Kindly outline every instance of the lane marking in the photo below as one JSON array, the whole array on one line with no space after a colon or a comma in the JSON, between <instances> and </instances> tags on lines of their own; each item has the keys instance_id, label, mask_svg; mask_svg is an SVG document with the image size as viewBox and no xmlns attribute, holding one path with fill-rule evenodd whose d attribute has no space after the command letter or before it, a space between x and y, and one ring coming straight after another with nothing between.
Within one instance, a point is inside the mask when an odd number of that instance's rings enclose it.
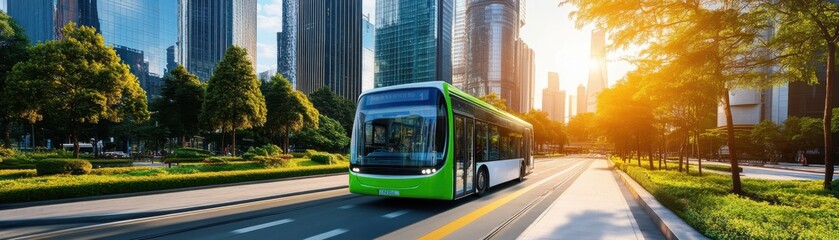
<instances>
[{"instance_id":1,"label":"lane marking","mask_svg":"<svg viewBox=\"0 0 839 240\"><path fill-rule=\"evenodd\" d=\"M354 207L354 205L345 205L338 207L338 209L350 209Z\"/></svg>"},{"instance_id":2,"label":"lane marking","mask_svg":"<svg viewBox=\"0 0 839 240\"><path fill-rule=\"evenodd\" d=\"M386 214L381 217L388 218L395 218L405 214L409 212L409 210L402 210L398 211Z\"/></svg>"},{"instance_id":3,"label":"lane marking","mask_svg":"<svg viewBox=\"0 0 839 240\"><path fill-rule=\"evenodd\" d=\"M330 238L344 233L348 231L349 230L343 229L335 229L333 230L304 239L305 240L322 240Z\"/></svg>"},{"instance_id":4,"label":"lane marking","mask_svg":"<svg viewBox=\"0 0 839 240\"><path fill-rule=\"evenodd\" d=\"M528 186L482 207L447 224L425 235L418 238L424 240L437 239L441 239L494 210L515 199L527 192L536 188L566 173L576 169L576 167L586 162L579 162L573 166L558 173L552 175L534 184Z\"/></svg>"},{"instance_id":5,"label":"lane marking","mask_svg":"<svg viewBox=\"0 0 839 240\"><path fill-rule=\"evenodd\" d=\"M291 219L281 219L283 220L279 220L266 223L253 226L239 229L232 231L232 233L239 234L246 233L258 230L275 226L287 223L293 222L295 220Z\"/></svg>"}]
</instances>

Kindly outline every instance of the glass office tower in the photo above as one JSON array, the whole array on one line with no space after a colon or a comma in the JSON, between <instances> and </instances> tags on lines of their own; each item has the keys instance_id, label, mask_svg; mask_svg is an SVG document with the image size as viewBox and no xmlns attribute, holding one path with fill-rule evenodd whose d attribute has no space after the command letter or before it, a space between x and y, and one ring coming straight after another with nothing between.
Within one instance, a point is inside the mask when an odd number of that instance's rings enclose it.
<instances>
[{"instance_id":1,"label":"glass office tower","mask_svg":"<svg viewBox=\"0 0 839 240\"><path fill-rule=\"evenodd\" d=\"M278 51L277 56L277 72L283 74L291 83L296 90L296 76L297 66L296 62L297 48L296 49L297 42L298 0L282 0L282 31L277 33L277 47Z\"/></svg>"},{"instance_id":2,"label":"glass office tower","mask_svg":"<svg viewBox=\"0 0 839 240\"><path fill-rule=\"evenodd\" d=\"M380 0L376 2L375 45L376 49L375 54L376 58L375 87L382 87L400 84L430 81L439 81L452 82L452 42L453 0Z\"/></svg>"},{"instance_id":3,"label":"glass office tower","mask_svg":"<svg viewBox=\"0 0 839 240\"><path fill-rule=\"evenodd\" d=\"M467 3L465 32L467 37L465 42L466 52L466 75L465 82L462 86L464 91L476 96L481 96L493 93L506 100L507 106L516 111L521 112L521 90L516 77L516 62L517 58L519 18L518 9L518 0L474 0Z\"/></svg>"},{"instance_id":4,"label":"glass office tower","mask_svg":"<svg viewBox=\"0 0 839 240\"><path fill-rule=\"evenodd\" d=\"M109 0L8 0L7 5L10 14L26 31L34 43L61 38L60 30L66 23L74 22L80 25L95 27L105 40L106 44L112 45L125 64L129 65L131 71L139 80L142 87L150 98L159 94L163 76L172 65L168 59L167 48L177 48L177 1L139 0L131 1Z\"/></svg>"},{"instance_id":5,"label":"glass office tower","mask_svg":"<svg viewBox=\"0 0 839 240\"><path fill-rule=\"evenodd\" d=\"M192 73L198 76L202 81L206 81L212 74L216 65L222 58L227 49L234 45L247 49L249 61L255 64L256 56L256 27L257 5L256 0L181 0L179 1L159 1L163 2L173 2L178 4L179 43L182 43L179 56L182 64Z\"/></svg>"}]
</instances>

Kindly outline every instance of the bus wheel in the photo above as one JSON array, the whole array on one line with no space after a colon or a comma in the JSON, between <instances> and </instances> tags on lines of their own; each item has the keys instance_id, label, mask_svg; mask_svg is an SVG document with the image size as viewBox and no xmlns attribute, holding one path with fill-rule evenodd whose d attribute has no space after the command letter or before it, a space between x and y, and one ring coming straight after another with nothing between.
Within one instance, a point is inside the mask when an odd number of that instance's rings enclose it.
<instances>
[{"instance_id":1,"label":"bus wheel","mask_svg":"<svg viewBox=\"0 0 839 240\"><path fill-rule=\"evenodd\" d=\"M526 171L525 170L525 166L522 164L520 168L520 175L518 179L519 182L523 182L524 180L525 175Z\"/></svg>"},{"instance_id":2,"label":"bus wheel","mask_svg":"<svg viewBox=\"0 0 839 240\"><path fill-rule=\"evenodd\" d=\"M481 196L485 194L487 189L489 185L488 180L488 174L485 168L483 168L479 170L477 178L477 195Z\"/></svg>"}]
</instances>

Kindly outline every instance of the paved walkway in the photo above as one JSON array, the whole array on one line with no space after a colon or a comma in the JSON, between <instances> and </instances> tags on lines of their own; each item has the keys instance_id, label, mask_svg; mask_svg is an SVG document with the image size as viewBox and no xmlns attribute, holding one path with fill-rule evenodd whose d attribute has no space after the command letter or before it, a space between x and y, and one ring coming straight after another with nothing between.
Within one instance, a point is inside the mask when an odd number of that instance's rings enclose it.
<instances>
[{"instance_id":1,"label":"paved walkway","mask_svg":"<svg viewBox=\"0 0 839 240\"><path fill-rule=\"evenodd\" d=\"M821 173L805 171L790 170L786 169L766 167L742 166L743 170L740 177L746 178L776 180L824 180L824 170L822 165L822 169ZM728 163L708 162L703 161L703 164L731 166ZM730 172L716 171L706 169L702 169L705 171L730 175ZM835 174L833 178L839 177L839 174ZM690 163L695 165L695 162Z\"/></svg>"},{"instance_id":2,"label":"paved walkway","mask_svg":"<svg viewBox=\"0 0 839 240\"><path fill-rule=\"evenodd\" d=\"M126 197L53 204L10 209L0 210L0 226L23 221L59 221L68 219L105 219L119 215L145 214L151 212L161 212L174 211L241 202L256 199L268 198L320 189L346 187L347 175L336 175L323 177L307 178L294 181L274 181L262 183L200 189Z\"/></svg>"},{"instance_id":3,"label":"paved walkway","mask_svg":"<svg viewBox=\"0 0 839 240\"><path fill-rule=\"evenodd\" d=\"M625 191L623 184L616 177L609 168L606 160L596 160L578 178L541 216L522 233L519 239L664 239L660 232L652 226L652 220L640 210L636 203Z\"/></svg>"}]
</instances>

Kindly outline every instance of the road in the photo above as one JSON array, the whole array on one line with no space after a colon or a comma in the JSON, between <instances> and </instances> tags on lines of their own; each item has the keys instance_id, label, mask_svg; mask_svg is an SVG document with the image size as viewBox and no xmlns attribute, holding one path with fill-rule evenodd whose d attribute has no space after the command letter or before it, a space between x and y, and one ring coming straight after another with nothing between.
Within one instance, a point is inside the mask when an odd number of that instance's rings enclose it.
<instances>
[{"instance_id":1,"label":"road","mask_svg":"<svg viewBox=\"0 0 839 240\"><path fill-rule=\"evenodd\" d=\"M523 182L511 182L492 188L486 195L479 197L469 197L455 201L440 201L376 197L351 194L344 188L284 197L228 206L159 216L103 223L71 223L58 225L25 227L0 231L0 238L33 237L48 239L328 239L415 239L419 238L472 239L480 238L501 239L514 239L522 235L583 172L596 170L592 166L593 162L605 160L589 156L537 159L536 170ZM630 220L635 228L643 229L643 238L660 238L646 215L629 199ZM323 178L336 186L346 185L346 181ZM595 232L601 226L589 226Z\"/></svg>"}]
</instances>

